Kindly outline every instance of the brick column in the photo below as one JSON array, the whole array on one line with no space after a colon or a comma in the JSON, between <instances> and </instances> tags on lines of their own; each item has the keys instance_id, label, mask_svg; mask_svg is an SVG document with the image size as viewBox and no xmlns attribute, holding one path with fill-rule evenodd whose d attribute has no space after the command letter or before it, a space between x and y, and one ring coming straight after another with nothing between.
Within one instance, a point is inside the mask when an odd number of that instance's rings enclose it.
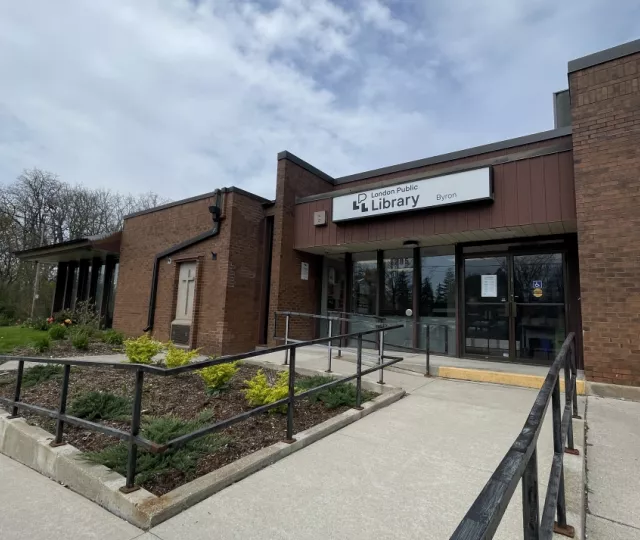
<instances>
[{"instance_id":1,"label":"brick column","mask_svg":"<svg viewBox=\"0 0 640 540\"><path fill-rule=\"evenodd\" d=\"M640 41L570 62L569 77L572 113L576 203L577 214L585 373L587 380L640 386L640 85Z\"/></svg>"}]
</instances>

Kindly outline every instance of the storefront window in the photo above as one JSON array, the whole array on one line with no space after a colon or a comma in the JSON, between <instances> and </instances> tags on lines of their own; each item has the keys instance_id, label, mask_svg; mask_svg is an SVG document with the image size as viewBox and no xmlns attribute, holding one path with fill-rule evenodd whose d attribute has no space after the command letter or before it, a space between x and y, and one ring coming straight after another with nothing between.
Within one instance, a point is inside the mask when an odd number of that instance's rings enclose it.
<instances>
[{"instance_id":1,"label":"storefront window","mask_svg":"<svg viewBox=\"0 0 640 540\"><path fill-rule=\"evenodd\" d=\"M384 288L385 286L381 315L386 316L394 315L405 316L406 309L413 309L413 274L414 270L413 257L413 253L411 249L402 249L404 250L385 251L383 263L384 273Z\"/></svg>"},{"instance_id":2,"label":"storefront window","mask_svg":"<svg viewBox=\"0 0 640 540\"><path fill-rule=\"evenodd\" d=\"M405 327L393 330L385 334L385 345L402 347L413 348L413 317L406 317L406 309L413 309L413 290L414 270L413 249L408 249L386 251L383 253L384 293L382 299L381 315L387 320L388 324L392 324L396 321L406 323Z\"/></svg>"},{"instance_id":3,"label":"storefront window","mask_svg":"<svg viewBox=\"0 0 640 540\"><path fill-rule=\"evenodd\" d=\"M376 320L373 316L377 314L378 274L376 252L353 254L352 295L352 301L351 310L353 314L350 318L349 333L369 330L375 328ZM373 334L364 336L365 347L375 347L375 339Z\"/></svg>"},{"instance_id":4,"label":"storefront window","mask_svg":"<svg viewBox=\"0 0 640 540\"><path fill-rule=\"evenodd\" d=\"M420 308L419 317L420 323L430 323L430 348L432 352L456 355L456 299L455 258L453 246L446 250L427 248L422 248L420 252L421 269L420 300ZM421 328L419 339L419 348L424 348L426 340L425 329Z\"/></svg>"}]
</instances>

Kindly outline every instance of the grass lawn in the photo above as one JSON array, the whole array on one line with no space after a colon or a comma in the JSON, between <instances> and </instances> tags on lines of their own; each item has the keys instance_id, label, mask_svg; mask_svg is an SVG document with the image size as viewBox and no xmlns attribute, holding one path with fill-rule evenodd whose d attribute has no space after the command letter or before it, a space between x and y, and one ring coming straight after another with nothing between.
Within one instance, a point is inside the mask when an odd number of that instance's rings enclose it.
<instances>
[{"instance_id":1,"label":"grass lawn","mask_svg":"<svg viewBox=\"0 0 640 540\"><path fill-rule=\"evenodd\" d=\"M47 331L36 330L28 328L23 328L19 326L4 326L0 328L0 354L8 354L12 352L14 348L21 346L27 346L33 342L37 338L47 335Z\"/></svg>"}]
</instances>

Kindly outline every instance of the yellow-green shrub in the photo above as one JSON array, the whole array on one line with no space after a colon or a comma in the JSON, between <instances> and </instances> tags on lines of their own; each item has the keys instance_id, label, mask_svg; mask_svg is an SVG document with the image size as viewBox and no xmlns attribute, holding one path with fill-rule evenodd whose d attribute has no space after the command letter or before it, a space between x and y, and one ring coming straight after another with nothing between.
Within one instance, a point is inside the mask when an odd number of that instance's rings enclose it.
<instances>
[{"instance_id":1,"label":"yellow-green shrub","mask_svg":"<svg viewBox=\"0 0 640 540\"><path fill-rule=\"evenodd\" d=\"M227 384L239 369L238 362L232 362L206 367L198 371L206 386L209 391L214 391L221 388Z\"/></svg>"},{"instance_id":2,"label":"yellow-green shrub","mask_svg":"<svg viewBox=\"0 0 640 540\"><path fill-rule=\"evenodd\" d=\"M135 339L131 338L124 341L125 353L130 363L151 364L152 358L162 350L163 346L161 342L151 339L147 333Z\"/></svg>"},{"instance_id":3,"label":"yellow-green shrub","mask_svg":"<svg viewBox=\"0 0 640 540\"><path fill-rule=\"evenodd\" d=\"M252 379L245 381L247 387L244 391L245 397L249 405L258 406L269 404L284 398L288 396L288 384L289 374L285 371L278 373L276 380L273 385L270 384L263 370L259 370L257 374ZM277 412L282 412L286 411L286 406L276 408Z\"/></svg>"},{"instance_id":4,"label":"yellow-green shrub","mask_svg":"<svg viewBox=\"0 0 640 540\"><path fill-rule=\"evenodd\" d=\"M167 351L165 361L166 366L169 368L173 368L185 365L199 355L199 349L193 350L186 350L176 347L173 343L169 342L167 346Z\"/></svg>"}]
</instances>

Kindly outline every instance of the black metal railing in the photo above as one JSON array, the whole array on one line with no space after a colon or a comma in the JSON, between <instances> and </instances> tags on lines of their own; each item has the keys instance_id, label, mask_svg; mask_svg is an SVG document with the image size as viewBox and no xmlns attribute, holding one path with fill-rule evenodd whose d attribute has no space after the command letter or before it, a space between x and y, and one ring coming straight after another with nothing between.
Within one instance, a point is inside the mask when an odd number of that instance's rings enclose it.
<instances>
[{"instance_id":1,"label":"black metal railing","mask_svg":"<svg viewBox=\"0 0 640 540\"><path fill-rule=\"evenodd\" d=\"M327 337L333 338L325 345L328 350L327 368L326 372L330 373L332 369L332 351L337 350L337 357L341 357L344 350L349 348L348 341L342 339L337 335L333 336L333 329L339 325L333 323L342 323L346 328L350 324L356 323L372 325L372 330L366 333L375 335L375 339L363 339L363 343L374 345L378 352L369 355L377 357L379 363L385 347L394 350L405 351L413 353L425 353L425 377L430 375L430 358L433 353L431 346L431 337L434 329L444 329L445 353L437 352L438 355L443 354L448 356L448 339L449 325L445 323L425 323L373 315L362 315L344 312L330 311L325 315L287 311L275 311L274 316L274 340L289 343L297 343L301 341L291 337L291 324L293 318L306 318L327 321ZM418 332L423 332L424 342L424 348L406 346L394 343L385 343L383 328L395 324L395 328L411 326L419 328ZM278 336L278 317L284 318L284 335ZM365 320L355 319L351 317L365 317ZM383 383L383 371L382 376L379 382ZM288 361L285 357L285 366Z\"/></svg>"},{"instance_id":2,"label":"black metal railing","mask_svg":"<svg viewBox=\"0 0 640 540\"><path fill-rule=\"evenodd\" d=\"M552 538L554 532L571 537L575 534L574 527L567 525L564 478L564 453L579 454L574 445L572 419L579 419L577 396L577 373L575 357L575 335L570 332L549 371L521 432L453 534L450 540L489 540L493 538L518 484L522 480L523 531L525 540L547 540ZM552 406L553 442L554 452L541 520L539 516L538 470L537 463L537 443L550 401ZM564 372L565 396L564 411L561 410L560 377L561 368Z\"/></svg>"},{"instance_id":3,"label":"black metal railing","mask_svg":"<svg viewBox=\"0 0 640 540\"><path fill-rule=\"evenodd\" d=\"M0 356L0 361L18 361L16 377L14 399L0 397L0 403L6 406L10 412L9 419L17 418L22 410L56 419L56 431L51 446L64 445L63 437L65 424L75 425L88 430L102 433L128 442L128 451L126 483L120 490L129 493L139 488L135 486L136 466L138 447L153 453L163 453L180 447L195 439L217 432L246 419L282 406L287 406L286 442L294 443L294 410L296 401L310 395L349 381L356 380L356 408L361 408L362 392L362 377L401 361L403 358L384 355L382 360L388 360L368 369L362 370L362 336L374 332L387 331L399 328L400 324L377 329L287 344L273 348L209 359L174 368L167 368L155 365L111 362L101 362L51 358ZM144 379L146 373L161 376L173 376L202 369L206 367L259 357L268 354L285 351L288 356L289 389L287 397L206 426L162 444L143 438L140 433ZM130 429L126 431L66 414L67 399L72 366L84 368L109 368L135 372L135 386ZM296 394L295 389L296 350L301 347L322 343L338 338L357 338L357 354L356 373ZM58 410L54 410L23 402L21 398L22 382L26 362L45 364L56 364L64 366Z\"/></svg>"}]
</instances>

